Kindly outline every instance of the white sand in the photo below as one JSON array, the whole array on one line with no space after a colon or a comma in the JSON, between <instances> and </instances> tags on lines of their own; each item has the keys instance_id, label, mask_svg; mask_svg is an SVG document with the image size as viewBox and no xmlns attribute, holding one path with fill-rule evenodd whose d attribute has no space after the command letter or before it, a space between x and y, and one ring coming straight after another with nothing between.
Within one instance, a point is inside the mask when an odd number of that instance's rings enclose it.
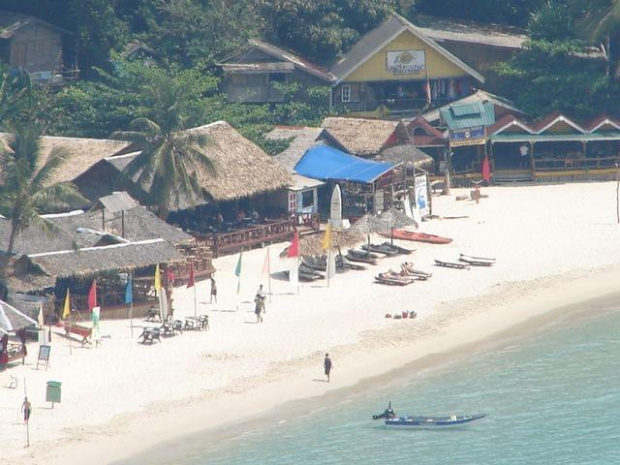
<instances>
[{"instance_id":1,"label":"white sand","mask_svg":"<svg viewBox=\"0 0 620 465\"><path fill-rule=\"evenodd\" d=\"M233 434L247 418L263 418L269 409L290 400L321 396L328 391L354 386L362 379L376 376L430 354L442 353L476 342L564 305L616 292L614 285L620 278L620 225L616 224L615 182L548 186L484 188L480 204L453 198L465 190L453 190L451 197L433 197L435 215L469 217L463 219L435 220L422 224L422 231L455 238L449 246L396 241L417 251L406 259L433 273L433 279L401 288L373 285L373 276L380 271L398 268L404 257L382 259L377 267L337 275L328 289L324 281L301 285L299 295L287 281L272 279L272 295L263 324L256 324L251 301L259 283L268 284L261 271L266 249L244 253L241 299L238 312L234 271L238 254L215 260L220 303L208 305L209 281L198 283L198 313L209 313L212 327L209 332L188 332L149 347L136 343L143 321L131 339L128 321L102 321L103 347L85 349L74 343L71 355L67 339L54 335L49 370L35 370L37 345L30 345L26 366L15 366L0 375L0 439L3 457L15 464L83 464L86 456L92 465L118 460L164 440L228 423ZM496 266L457 270L434 267L433 258L456 260L460 252L497 258ZM34 410L30 425L30 449L25 448L26 430L19 418L25 379ZM193 314L193 291L178 287L174 295L177 316ZM47 380L62 381L62 402L53 409L44 401ZM330 352L335 365L331 383L321 382L323 353ZM288 263L276 257L285 244L271 246L272 272L287 269ZM390 320L383 314L415 309L417 320ZM5 389L11 375L19 379L19 390Z\"/></svg>"}]
</instances>

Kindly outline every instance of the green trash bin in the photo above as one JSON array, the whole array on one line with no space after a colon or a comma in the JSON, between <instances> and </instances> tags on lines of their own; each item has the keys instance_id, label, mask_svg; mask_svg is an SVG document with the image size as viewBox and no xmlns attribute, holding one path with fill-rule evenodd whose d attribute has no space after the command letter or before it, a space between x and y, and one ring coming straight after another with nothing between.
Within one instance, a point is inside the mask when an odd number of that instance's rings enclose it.
<instances>
[{"instance_id":1,"label":"green trash bin","mask_svg":"<svg viewBox=\"0 0 620 465\"><path fill-rule=\"evenodd\" d=\"M54 403L61 403L61 387L62 383L57 381L47 381L46 398L46 402L52 402L52 408Z\"/></svg>"}]
</instances>

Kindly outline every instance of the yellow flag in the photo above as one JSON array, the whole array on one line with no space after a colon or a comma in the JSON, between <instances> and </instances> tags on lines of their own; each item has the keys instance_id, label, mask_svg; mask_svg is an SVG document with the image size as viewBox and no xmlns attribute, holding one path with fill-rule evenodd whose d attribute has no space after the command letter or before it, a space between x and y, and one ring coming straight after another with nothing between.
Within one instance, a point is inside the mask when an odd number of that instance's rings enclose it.
<instances>
[{"instance_id":1,"label":"yellow flag","mask_svg":"<svg viewBox=\"0 0 620 465\"><path fill-rule=\"evenodd\" d=\"M62 315L63 320L69 318L71 305L70 304L70 291L68 287L66 294Z\"/></svg>"},{"instance_id":2,"label":"yellow flag","mask_svg":"<svg viewBox=\"0 0 620 465\"><path fill-rule=\"evenodd\" d=\"M155 275L154 286L157 293L159 295L161 289L161 285L160 268L158 263L156 266Z\"/></svg>"},{"instance_id":3,"label":"yellow flag","mask_svg":"<svg viewBox=\"0 0 620 465\"><path fill-rule=\"evenodd\" d=\"M325 232L322 242L322 249L325 250L329 250L331 247L331 226L328 222Z\"/></svg>"}]
</instances>

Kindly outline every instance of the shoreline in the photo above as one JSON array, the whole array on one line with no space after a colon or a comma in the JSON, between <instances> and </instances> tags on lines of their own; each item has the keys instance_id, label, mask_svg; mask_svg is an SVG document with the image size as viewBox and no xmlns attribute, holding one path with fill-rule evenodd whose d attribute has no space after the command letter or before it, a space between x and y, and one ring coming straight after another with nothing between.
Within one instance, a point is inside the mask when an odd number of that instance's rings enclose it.
<instances>
[{"instance_id":1,"label":"shoreline","mask_svg":"<svg viewBox=\"0 0 620 465\"><path fill-rule=\"evenodd\" d=\"M267 425L279 418L322 407L365 386L378 386L413 362L422 369L482 349L513 334L521 334L561 315L554 310L616 293L620 275L620 227L608 201L615 192L615 183L486 188L483 202L456 202L453 196L433 198L435 212L459 220L433 220L423 224L423 232L455 238L449 245L395 242L416 250L412 256L383 258L378 266L338 275L329 288L324 281L302 284L300 293L278 278L291 262L276 258L285 244L244 252L241 293L237 292L237 254L216 259L219 304L209 304L209 282L197 282L198 312L209 314L211 330L189 332L153 345L141 345L131 336L129 322L102 320L103 344L100 348L74 347L71 354L69 340L55 333L49 371L35 370L33 348L25 366L11 367L10 373L26 380L35 409L30 427L31 449L25 449L25 429L18 416L24 390L2 390L0 440L4 442L4 456L15 465L81 465L87 456L92 464L107 464L132 457L166 441L186 443L194 432L218 442L241 434L254 425ZM372 283L377 272L398 268L403 260L414 261L416 268L432 271L432 279L396 289ZM251 300L259 284L266 284L266 275L261 274L266 251L271 256L272 300L268 302L264 323L257 324ZM454 260L461 253L498 258L495 266L456 270L433 266L435 259ZM177 319L194 314L194 291L176 287L174 294ZM63 381L63 402L53 410L43 402L46 380ZM331 383L324 382L322 359L327 351L335 362ZM416 320L393 320L384 315L416 310ZM9 375L0 373L0 384L8 383ZM149 323L137 321L137 331Z\"/></svg>"},{"instance_id":2,"label":"shoreline","mask_svg":"<svg viewBox=\"0 0 620 465\"><path fill-rule=\"evenodd\" d=\"M442 336L427 336L417 343L412 341L400 347L371 353L358 350L364 342L346 348L346 354L339 362L345 369L334 370L337 381L316 390L309 379L308 367L305 360L297 361L299 371L287 377L270 382L264 378L256 380L259 387L241 392L217 393L175 410L133 419L129 421L117 419L107 426L115 428L121 425L138 432L120 435L108 444L97 440L91 443L69 444L59 449L48 465L78 465L86 453L103 458L100 464L113 464L127 460L147 458L150 450L161 460L162 455L158 448L163 443L172 444L179 440L190 442L200 437L201 443L216 443L233 440L245 433L344 400L348 397L379 386L387 386L385 377L403 378L405 371L426 369L451 360L458 351L456 363L504 344L510 340L523 338L528 330L548 325L556 320L559 314L586 314L582 304L609 298L620 293L613 285L620 281L620 267L613 270L586 271L583 276L567 280L565 276L549 277L538 289L533 289L523 302L515 301L505 303L503 310L513 318L493 318L493 325L488 331L480 332L480 320L498 314L488 305L477 314L464 320L453 321ZM469 299L449 303L446 311L453 310ZM520 288L529 282L510 283ZM360 376L362 368L373 375ZM411 359L410 350L416 350L418 354ZM556 301L560 290L564 296Z\"/></svg>"}]
</instances>

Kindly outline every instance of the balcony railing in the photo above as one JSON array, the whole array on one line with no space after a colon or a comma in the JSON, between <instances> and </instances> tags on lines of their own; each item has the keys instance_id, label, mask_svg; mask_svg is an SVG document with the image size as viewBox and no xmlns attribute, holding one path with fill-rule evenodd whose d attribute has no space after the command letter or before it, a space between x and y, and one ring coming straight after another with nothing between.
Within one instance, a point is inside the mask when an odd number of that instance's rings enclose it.
<instances>
[{"instance_id":1,"label":"balcony railing","mask_svg":"<svg viewBox=\"0 0 620 465\"><path fill-rule=\"evenodd\" d=\"M386 107L391 111L411 111L422 110L428 106L428 102L425 98L419 99L412 99L403 98L399 99L370 100L351 102L339 102L334 105L334 107L337 111L348 112L368 112L373 111L382 106ZM432 106L435 107L442 106L452 100L444 98L432 100Z\"/></svg>"}]
</instances>

